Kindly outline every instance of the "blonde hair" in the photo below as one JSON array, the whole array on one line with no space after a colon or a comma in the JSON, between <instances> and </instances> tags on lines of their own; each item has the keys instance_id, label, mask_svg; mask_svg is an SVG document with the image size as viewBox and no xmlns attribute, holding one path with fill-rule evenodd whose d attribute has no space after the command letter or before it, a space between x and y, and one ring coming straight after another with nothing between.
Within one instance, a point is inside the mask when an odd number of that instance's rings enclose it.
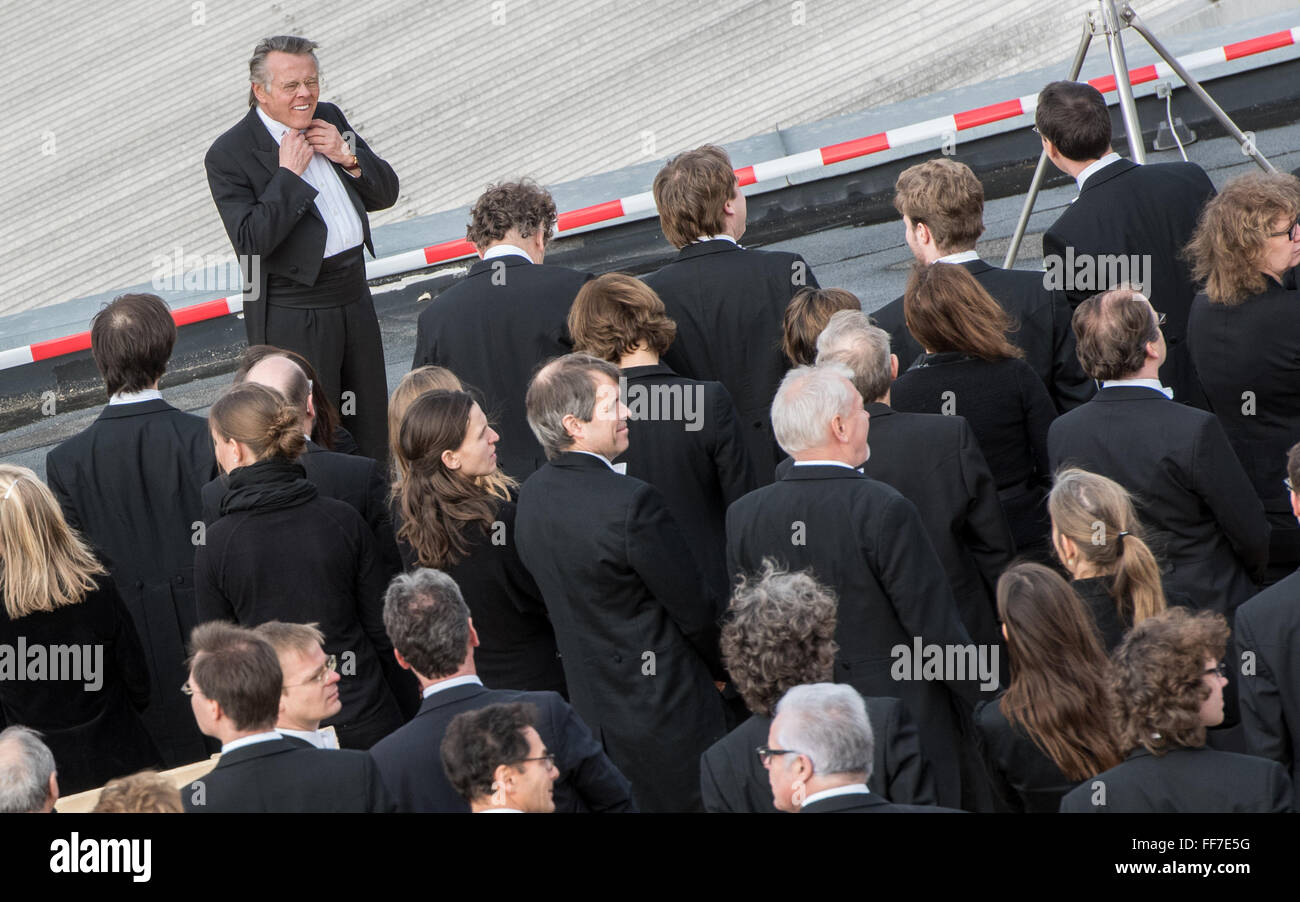
<instances>
[{"instance_id":1,"label":"blonde hair","mask_svg":"<svg viewBox=\"0 0 1300 902\"><path fill-rule=\"evenodd\" d=\"M1131 627L1164 611L1167 603L1156 558L1144 538L1144 530L1137 516L1129 494L1123 486L1103 476L1074 468L1059 471L1048 500L1049 515L1056 530L1076 543L1079 555L1103 575L1115 575L1111 593L1123 621Z\"/></svg>"},{"instance_id":2,"label":"blonde hair","mask_svg":"<svg viewBox=\"0 0 1300 902\"><path fill-rule=\"evenodd\" d=\"M52 492L30 469L0 463L0 576L6 613L12 619L81 602L96 585L94 577L108 573L78 533L68 525Z\"/></svg>"}]
</instances>

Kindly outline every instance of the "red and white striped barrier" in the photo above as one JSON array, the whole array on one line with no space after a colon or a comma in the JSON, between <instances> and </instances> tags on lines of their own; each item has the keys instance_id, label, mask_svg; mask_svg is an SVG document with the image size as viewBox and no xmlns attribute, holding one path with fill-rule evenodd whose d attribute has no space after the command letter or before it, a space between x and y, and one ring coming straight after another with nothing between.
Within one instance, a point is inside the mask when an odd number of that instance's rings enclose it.
<instances>
[{"instance_id":1,"label":"red and white striped barrier","mask_svg":"<svg viewBox=\"0 0 1300 902\"><path fill-rule=\"evenodd\" d=\"M1034 113L1038 96L1034 94L920 122L880 133L741 167L736 173L740 187L801 173L895 148L944 138L962 130ZM475 248L463 238L367 262L367 279L375 279L415 271L436 264L475 256ZM1188 70L1202 68L1300 43L1300 25L1286 30L1194 53L1178 60ZM587 226L656 210L651 191L559 213L557 234ZM90 348L89 331L0 352L0 369L14 367ZM234 295L171 311L178 326L240 312L242 296ZM1130 70L1129 78L1133 86L1173 76L1173 70L1163 62ZM1088 82L1104 93L1116 90L1114 74L1092 79Z\"/></svg>"}]
</instances>

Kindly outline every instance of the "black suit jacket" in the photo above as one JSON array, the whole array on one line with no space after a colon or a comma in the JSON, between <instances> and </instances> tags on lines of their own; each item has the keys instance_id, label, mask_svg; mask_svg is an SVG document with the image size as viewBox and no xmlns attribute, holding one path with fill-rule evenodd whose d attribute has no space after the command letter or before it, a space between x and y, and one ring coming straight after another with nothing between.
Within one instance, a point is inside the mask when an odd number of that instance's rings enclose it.
<instances>
[{"instance_id":1,"label":"black suit jacket","mask_svg":"<svg viewBox=\"0 0 1300 902\"><path fill-rule=\"evenodd\" d=\"M1238 609L1235 618L1234 640L1239 653L1253 653L1253 673L1243 673L1239 676L1241 715L1248 750L1253 754L1279 762L1291 773L1293 784L1300 780L1300 655L1300 571L1257 594Z\"/></svg>"},{"instance_id":2,"label":"black suit jacket","mask_svg":"<svg viewBox=\"0 0 1300 902\"><path fill-rule=\"evenodd\" d=\"M782 350L783 318L790 299L802 286L819 287L809 267L799 254L745 249L723 238L685 246L673 261L644 279L659 295L677 326L676 339L663 360L679 374L694 379L720 381L728 390L739 415L748 452L761 484L768 483L771 469L784 455L774 442L769 409L788 364Z\"/></svg>"},{"instance_id":3,"label":"black suit jacket","mask_svg":"<svg viewBox=\"0 0 1300 902\"><path fill-rule=\"evenodd\" d=\"M297 459L306 472L306 478L316 486L321 496L343 501L355 509L371 528L382 567L386 576L391 577L402 570L402 561L396 544L394 527L387 499L389 488L382 466L373 459L356 454L328 451L309 439L304 452ZM202 519L209 526L220 518L220 503L226 492L228 477L222 474L202 487Z\"/></svg>"},{"instance_id":4,"label":"black suit jacket","mask_svg":"<svg viewBox=\"0 0 1300 902\"><path fill-rule=\"evenodd\" d=\"M1116 255L1150 259L1149 298L1155 310L1168 315L1163 330L1170 348L1160 375L1163 383L1175 389L1175 400L1200 406L1205 404L1186 347L1189 308L1196 291L1189 266L1181 252L1190 240L1203 206L1216 192L1210 179L1198 164L1186 162L1139 165L1122 158L1091 174L1077 198L1043 234L1043 259L1050 278L1052 258L1062 261L1062 273L1068 260ZM1095 283L1051 285L1065 291L1072 309L1092 294L1113 287L1111 265L1098 265ZM1127 281L1138 282L1138 277L1130 272Z\"/></svg>"},{"instance_id":5,"label":"black suit jacket","mask_svg":"<svg viewBox=\"0 0 1300 902\"><path fill-rule=\"evenodd\" d=\"M466 386L481 393L485 413L501 436L497 448L500 469L521 481L545 463L545 456L528 425L524 403L529 382L539 363L574 350L567 328L567 317L575 295L592 274L546 264L536 264L514 253L473 263L466 277L443 291L419 315L412 368L433 364L452 370Z\"/></svg>"},{"instance_id":6,"label":"black suit jacket","mask_svg":"<svg viewBox=\"0 0 1300 902\"><path fill-rule=\"evenodd\" d=\"M1238 458L1263 505L1272 528L1270 563L1294 566L1300 562L1300 530L1290 508L1290 495L1285 486L1287 450L1300 438L1300 316L1300 292L1286 289L1269 278L1265 290L1238 305L1212 304L1203 292L1193 300L1187 341L1211 410L1217 415Z\"/></svg>"},{"instance_id":7,"label":"black suit jacket","mask_svg":"<svg viewBox=\"0 0 1300 902\"><path fill-rule=\"evenodd\" d=\"M729 595L725 560L725 510L731 503L758 486L745 444L743 432L729 394L721 383L697 381L678 376L666 365L625 368L627 402L629 406L629 447L618 459L627 463L627 474L651 483L660 491L669 510L696 556L701 570L719 598ZM670 406L670 398L682 398L680 408ZM690 418L674 414L685 412L689 404Z\"/></svg>"},{"instance_id":8,"label":"black suit jacket","mask_svg":"<svg viewBox=\"0 0 1300 902\"><path fill-rule=\"evenodd\" d=\"M911 805L890 803L875 793L862 793L858 792L820 799L801 807L800 813L915 813L964 813L957 809L946 808L929 805Z\"/></svg>"},{"instance_id":9,"label":"black suit jacket","mask_svg":"<svg viewBox=\"0 0 1300 902\"><path fill-rule=\"evenodd\" d=\"M722 678L718 641L721 602L711 592L660 493L646 482L614 472L606 463L589 454L566 451L531 476L519 490L516 533L520 557L538 583L554 626L572 703L620 770L630 779L640 806L647 811L699 810L699 755L725 732L723 705L713 680Z\"/></svg>"},{"instance_id":10,"label":"black suit jacket","mask_svg":"<svg viewBox=\"0 0 1300 902\"><path fill-rule=\"evenodd\" d=\"M371 757L362 751L320 749L294 738L281 738L241 747L221 756L213 770L180 791L186 813L392 813L396 808Z\"/></svg>"},{"instance_id":11,"label":"black suit jacket","mask_svg":"<svg viewBox=\"0 0 1300 902\"><path fill-rule=\"evenodd\" d=\"M245 292L243 308L249 345L265 343L267 276L272 273L308 286L314 284L320 271L328 230L314 202L318 191L299 176L279 164L279 148L253 106L237 124L218 137L208 151L204 161L211 193L236 255L259 257L257 293ZM341 134L352 133L361 175L353 179L339 164L332 163L361 220L365 247L374 254L367 212L390 208L398 199L399 181L391 166L372 151L334 104L319 101L313 116L335 125ZM246 283L251 274L245 269Z\"/></svg>"},{"instance_id":12,"label":"black suit jacket","mask_svg":"<svg viewBox=\"0 0 1300 902\"><path fill-rule=\"evenodd\" d=\"M1043 381L1058 411L1063 412L1087 401L1095 391L1095 383L1083 371L1076 354L1076 342L1071 325L1072 310L1063 293L1044 288L1043 273L1003 269L979 259L960 263L1017 323L1016 328L1008 333L1008 338L1025 352L1025 361ZM903 298L899 297L872 314L879 326L890 333L891 351L899 357L900 372L904 372L924 351L908 330L905 323Z\"/></svg>"},{"instance_id":13,"label":"black suit jacket","mask_svg":"<svg viewBox=\"0 0 1300 902\"><path fill-rule=\"evenodd\" d=\"M448 726L455 716L494 704L518 702L532 703L538 711L537 731L560 772L552 791L557 812L635 812L636 808L627 778L615 767L576 712L556 693L488 689L474 683L444 689L424 699L416 718L369 749L400 812L469 812L469 805L448 782L439 751Z\"/></svg>"},{"instance_id":14,"label":"black suit jacket","mask_svg":"<svg viewBox=\"0 0 1300 902\"><path fill-rule=\"evenodd\" d=\"M103 556L142 640L152 685L150 702L142 716L167 766L179 766L207 757L207 744L197 728L188 699L173 690L187 680L187 644L194 625L194 543L200 518L200 488L218 473L207 420L185 413L160 399L106 407L90 427L51 450L46 457L46 477L68 520Z\"/></svg>"},{"instance_id":15,"label":"black suit jacket","mask_svg":"<svg viewBox=\"0 0 1300 902\"><path fill-rule=\"evenodd\" d=\"M1253 756L1220 751L1204 746L1193 748L1175 747L1159 758L1140 747L1132 751L1124 762L1075 788L1063 797L1059 810L1063 813L1200 813L1289 812L1293 807L1292 783L1284 768L1278 763ZM1100 800L1103 783L1105 804L1093 804L1094 797Z\"/></svg>"},{"instance_id":16,"label":"black suit jacket","mask_svg":"<svg viewBox=\"0 0 1300 902\"><path fill-rule=\"evenodd\" d=\"M851 685L864 695L901 698L919 722L922 746L933 767L938 802L960 804L961 706L968 707L979 695L979 679L950 681L897 679L892 674L901 659L892 653L899 645L911 653L915 636L928 644L970 646L972 641L963 625L944 572L915 506L892 488L844 466L796 466L782 480L747 495L731 506L727 514L728 566L733 575L758 573L765 557L772 557L791 569L811 568L813 576L836 592L839 602L835 640L839 646L833 679Z\"/></svg>"},{"instance_id":17,"label":"black suit jacket","mask_svg":"<svg viewBox=\"0 0 1300 902\"><path fill-rule=\"evenodd\" d=\"M706 812L775 813L768 774L755 752L758 747L766 745L772 717L755 714L708 749L701 757L701 788ZM908 804L929 805L934 804L934 786L928 762L921 751L917 728L902 702L893 698L864 698L874 737L872 772L867 784L871 792L891 801Z\"/></svg>"}]
</instances>

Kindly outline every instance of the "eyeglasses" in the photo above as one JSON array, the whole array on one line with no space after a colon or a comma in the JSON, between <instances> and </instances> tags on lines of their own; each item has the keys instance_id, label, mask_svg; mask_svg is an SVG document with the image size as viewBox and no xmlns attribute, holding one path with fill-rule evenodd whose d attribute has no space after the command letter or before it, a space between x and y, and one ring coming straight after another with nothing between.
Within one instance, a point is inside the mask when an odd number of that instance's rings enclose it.
<instances>
[{"instance_id":1,"label":"eyeglasses","mask_svg":"<svg viewBox=\"0 0 1300 902\"><path fill-rule=\"evenodd\" d=\"M281 84L281 90L287 93L295 93L298 89L300 84L308 88L309 92L319 89L319 78L309 78L301 82L294 81Z\"/></svg>"},{"instance_id":2,"label":"eyeglasses","mask_svg":"<svg viewBox=\"0 0 1300 902\"><path fill-rule=\"evenodd\" d=\"M1292 240L1297 240L1296 235L1297 229L1300 229L1300 217L1297 217L1297 221L1293 222L1285 231L1267 233L1269 238L1286 236Z\"/></svg>"},{"instance_id":3,"label":"eyeglasses","mask_svg":"<svg viewBox=\"0 0 1300 902\"><path fill-rule=\"evenodd\" d=\"M771 762L771 757L789 754L801 754L793 750L775 749L765 746L759 746L756 751L764 767L769 767Z\"/></svg>"},{"instance_id":4,"label":"eyeglasses","mask_svg":"<svg viewBox=\"0 0 1300 902\"><path fill-rule=\"evenodd\" d=\"M195 688L191 685L189 680L187 679L180 688L182 693L188 696L193 696L196 692Z\"/></svg>"},{"instance_id":5,"label":"eyeglasses","mask_svg":"<svg viewBox=\"0 0 1300 902\"><path fill-rule=\"evenodd\" d=\"M314 683L321 683L325 681L330 673L333 673L337 668L337 656L332 654L327 657L325 664L306 680L300 683L292 684L285 684L283 688L287 689L307 685Z\"/></svg>"},{"instance_id":6,"label":"eyeglasses","mask_svg":"<svg viewBox=\"0 0 1300 902\"><path fill-rule=\"evenodd\" d=\"M1202 675L1209 675L1216 674L1220 677L1227 677L1226 665L1220 660L1214 667L1206 668Z\"/></svg>"},{"instance_id":7,"label":"eyeglasses","mask_svg":"<svg viewBox=\"0 0 1300 902\"><path fill-rule=\"evenodd\" d=\"M553 753L549 753L541 756L529 757L519 759L518 763L521 763L531 761L543 761L547 762L547 766L551 767L555 766L555 761L556 755Z\"/></svg>"},{"instance_id":8,"label":"eyeglasses","mask_svg":"<svg viewBox=\"0 0 1300 902\"><path fill-rule=\"evenodd\" d=\"M1157 327L1162 327L1166 324L1167 320L1167 314L1162 312L1156 314L1157 322Z\"/></svg>"},{"instance_id":9,"label":"eyeglasses","mask_svg":"<svg viewBox=\"0 0 1300 902\"><path fill-rule=\"evenodd\" d=\"M1295 493L1295 489L1293 488L1291 480L1289 478L1284 478L1283 483L1289 492Z\"/></svg>"},{"instance_id":10,"label":"eyeglasses","mask_svg":"<svg viewBox=\"0 0 1300 902\"><path fill-rule=\"evenodd\" d=\"M1041 137L1042 133L1039 128L1034 124L1031 128L1032 132Z\"/></svg>"}]
</instances>

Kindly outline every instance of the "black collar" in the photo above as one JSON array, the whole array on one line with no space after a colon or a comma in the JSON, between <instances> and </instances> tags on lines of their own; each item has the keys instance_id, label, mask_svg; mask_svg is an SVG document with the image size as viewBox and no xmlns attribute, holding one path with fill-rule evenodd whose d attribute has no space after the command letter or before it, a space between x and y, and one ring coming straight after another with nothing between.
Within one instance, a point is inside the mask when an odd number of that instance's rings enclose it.
<instances>
[{"instance_id":1,"label":"black collar","mask_svg":"<svg viewBox=\"0 0 1300 902\"><path fill-rule=\"evenodd\" d=\"M838 465L799 465L795 463L790 468L788 473L782 477L782 481L825 479L855 479L866 478L860 470Z\"/></svg>"},{"instance_id":2,"label":"black collar","mask_svg":"<svg viewBox=\"0 0 1300 902\"><path fill-rule=\"evenodd\" d=\"M474 697L487 691L486 687L479 684L469 683L441 690L423 699L416 716L426 715L442 707Z\"/></svg>"},{"instance_id":3,"label":"black collar","mask_svg":"<svg viewBox=\"0 0 1300 902\"><path fill-rule=\"evenodd\" d=\"M569 469L601 469L617 475L616 471L602 459L590 453L578 451L564 451L548 461L551 466Z\"/></svg>"},{"instance_id":4,"label":"black collar","mask_svg":"<svg viewBox=\"0 0 1300 902\"><path fill-rule=\"evenodd\" d=\"M509 253L489 260L479 259L471 265L467 277L472 277L480 275L493 269L494 265L499 261L508 268L535 265L532 260L514 253Z\"/></svg>"},{"instance_id":5,"label":"black collar","mask_svg":"<svg viewBox=\"0 0 1300 902\"><path fill-rule=\"evenodd\" d=\"M1122 174L1136 168L1139 165L1121 157L1120 159L1092 173L1085 182L1080 194L1117 177Z\"/></svg>"},{"instance_id":6,"label":"black collar","mask_svg":"<svg viewBox=\"0 0 1300 902\"><path fill-rule=\"evenodd\" d=\"M123 404L110 404L105 406L98 419L109 419L120 418L178 410L161 398Z\"/></svg>"},{"instance_id":7,"label":"black collar","mask_svg":"<svg viewBox=\"0 0 1300 902\"><path fill-rule=\"evenodd\" d=\"M894 414L895 412L890 406L878 401L867 403L865 408L870 418L876 419Z\"/></svg>"},{"instance_id":8,"label":"black collar","mask_svg":"<svg viewBox=\"0 0 1300 902\"><path fill-rule=\"evenodd\" d=\"M661 362L656 364L628 367L622 370L623 375L629 380L646 377L655 376L678 376L672 368Z\"/></svg>"},{"instance_id":9,"label":"black collar","mask_svg":"<svg viewBox=\"0 0 1300 902\"><path fill-rule=\"evenodd\" d=\"M1129 401L1154 401L1165 402L1171 400L1161 392L1149 387L1137 385L1122 385L1099 388L1092 398L1093 401L1102 402Z\"/></svg>"},{"instance_id":10,"label":"black collar","mask_svg":"<svg viewBox=\"0 0 1300 902\"><path fill-rule=\"evenodd\" d=\"M725 239L713 239L708 241L696 242L681 248L676 260L680 261L717 253L725 253L743 250L737 244Z\"/></svg>"}]
</instances>

